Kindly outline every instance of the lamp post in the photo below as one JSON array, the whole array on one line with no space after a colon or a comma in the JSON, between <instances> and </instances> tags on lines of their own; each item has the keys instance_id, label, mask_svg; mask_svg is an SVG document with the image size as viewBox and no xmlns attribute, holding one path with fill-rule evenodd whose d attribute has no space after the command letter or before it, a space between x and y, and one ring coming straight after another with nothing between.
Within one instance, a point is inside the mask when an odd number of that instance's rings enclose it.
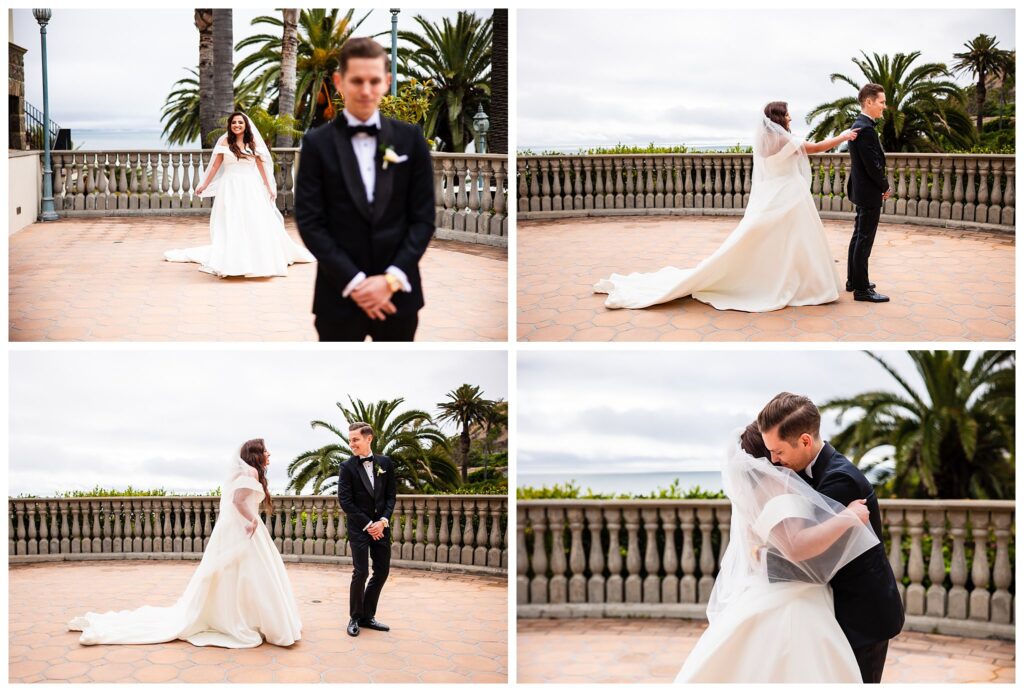
<instances>
[{"instance_id":1,"label":"lamp post","mask_svg":"<svg viewBox=\"0 0 1024 692\"><path fill-rule=\"evenodd\" d=\"M475 146L477 153L483 154L487 153L486 136L489 131L490 124L487 115L482 108L482 104L478 104L478 111L473 117L473 125Z\"/></svg>"},{"instance_id":2,"label":"lamp post","mask_svg":"<svg viewBox=\"0 0 1024 692\"><path fill-rule=\"evenodd\" d=\"M40 26L43 99L43 133L44 149L43 190L39 220L44 221L59 220L54 205L50 144L48 89L46 38L46 27L52 15L51 9L33 9L33 15Z\"/></svg>"},{"instance_id":3,"label":"lamp post","mask_svg":"<svg viewBox=\"0 0 1024 692\"><path fill-rule=\"evenodd\" d=\"M397 37L398 15L401 9L392 8L390 11L392 16L391 41L391 85L390 92L392 96L397 96Z\"/></svg>"}]
</instances>

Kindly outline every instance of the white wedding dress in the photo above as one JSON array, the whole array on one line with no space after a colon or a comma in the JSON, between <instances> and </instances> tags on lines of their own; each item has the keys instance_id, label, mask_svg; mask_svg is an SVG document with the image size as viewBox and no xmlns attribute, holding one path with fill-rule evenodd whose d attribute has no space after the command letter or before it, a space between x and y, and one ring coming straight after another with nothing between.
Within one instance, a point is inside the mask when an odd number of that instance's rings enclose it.
<instances>
[{"instance_id":1,"label":"white wedding dress","mask_svg":"<svg viewBox=\"0 0 1024 692\"><path fill-rule=\"evenodd\" d=\"M67 629L81 631L80 644L151 644L183 639L197 646L216 646L228 648L250 648L259 646L265 641L280 646L289 646L300 639L301 623L289 580L281 556L264 524L260 521L252 537L246 535L247 516L258 517L258 507L265 495L253 469L239 460L222 489L219 515L200 563L178 601L169 607L143 606L134 610L87 613L70 621Z\"/></svg>"},{"instance_id":2,"label":"white wedding dress","mask_svg":"<svg viewBox=\"0 0 1024 692\"><path fill-rule=\"evenodd\" d=\"M816 305L836 301L840 294L840 279L822 224L810 193L811 170L803 142L767 118L755 132L753 172L750 196L742 220L716 251L694 267L683 269L669 266L652 273L614 274L594 284L593 292L609 294L604 304L609 308L642 308L690 296L717 309L762 312L777 310L787 306Z\"/></svg>"},{"instance_id":3,"label":"white wedding dress","mask_svg":"<svg viewBox=\"0 0 1024 692\"><path fill-rule=\"evenodd\" d=\"M675 682L784 683L860 683L862 679L853 650L835 618L830 579L841 568L879 542L871 528L843 513L843 506L813 490L793 472L747 454L736 443L723 470L723 486L732 503L730 538L708 605L709 626L690 653ZM842 534L819 544L822 552L812 555L804 543L806 529L816 529L829 522Z\"/></svg>"},{"instance_id":4,"label":"white wedding dress","mask_svg":"<svg viewBox=\"0 0 1024 692\"><path fill-rule=\"evenodd\" d=\"M228 147L226 137L222 137L213 149L211 163L218 154L224 158L214 178L203 192L202 197L215 196L210 218L210 245L166 251L163 255L167 261L199 263L201 270L221 277L257 277L286 276L289 264L316 262L315 258L306 248L292 240L285 229L283 217L269 196L258 167L262 166L272 185L274 180L272 158L257 130L253 129L256 145L256 157L237 158Z\"/></svg>"}]
</instances>

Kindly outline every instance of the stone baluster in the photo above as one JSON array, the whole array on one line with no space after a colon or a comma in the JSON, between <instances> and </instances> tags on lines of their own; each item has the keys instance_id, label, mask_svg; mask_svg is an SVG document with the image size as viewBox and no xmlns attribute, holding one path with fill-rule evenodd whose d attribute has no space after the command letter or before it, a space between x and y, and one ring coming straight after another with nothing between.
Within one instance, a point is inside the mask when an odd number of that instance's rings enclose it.
<instances>
[{"instance_id":1,"label":"stone baluster","mask_svg":"<svg viewBox=\"0 0 1024 692\"><path fill-rule=\"evenodd\" d=\"M1001 224L1012 227L1015 222L1015 189L1014 185L1015 173L1015 160L1011 158L1006 163L1006 185L1003 196L1003 203L1002 216L1000 220Z\"/></svg>"},{"instance_id":2,"label":"stone baluster","mask_svg":"<svg viewBox=\"0 0 1024 692\"><path fill-rule=\"evenodd\" d=\"M529 590L529 562L526 538L527 522L527 512L523 506L518 506L516 511L517 517L516 524L517 528L516 535L516 605L524 605L530 603Z\"/></svg>"},{"instance_id":3,"label":"stone baluster","mask_svg":"<svg viewBox=\"0 0 1024 692\"><path fill-rule=\"evenodd\" d=\"M643 202L642 206L645 208L653 208L655 205L655 194L654 171L656 160L654 157L649 159L638 159L638 165L642 165L645 169L646 176L643 191ZM637 206L640 207L639 200Z\"/></svg>"},{"instance_id":4,"label":"stone baluster","mask_svg":"<svg viewBox=\"0 0 1024 692\"><path fill-rule=\"evenodd\" d=\"M941 200L939 207L939 218L950 219L952 215L952 177L953 173L952 162L951 158L945 158L936 164L941 166L942 181Z\"/></svg>"},{"instance_id":5,"label":"stone baluster","mask_svg":"<svg viewBox=\"0 0 1024 692\"><path fill-rule=\"evenodd\" d=\"M1001 188L1003 163L1000 159L994 159L991 161L992 171L992 188L989 208L987 222L991 224L996 224L1000 223L1002 215L1003 193Z\"/></svg>"},{"instance_id":6,"label":"stone baluster","mask_svg":"<svg viewBox=\"0 0 1024 692\"><path fill-rule=\"evenodd\" d=\"M173 519L173 528L172 549L174 553L186 552L184 545L185 534L184 525L185 518L183 506L175 506L171 512Z\"/></svg>"},{"instance_id":7,"label":"stone baluster","mask_svg":"<svg viewBox=\"0 0 1024 692\"><path fill-rule=\"evenodd\" d=\"M627 534L627 547L626 560L627 576L625 582L625 603L642 603L642 582L640 577L641 561L639 543L640 513L638 509L632 508L625 508L623 512Z\"/></svg>"},{"instance_id":8,"label":"stone baluster","mask_svg":"<svg viewBox=\"0 0 1024 692\"><path fill-rule=\"evenodd\" d=\"M634 170L635 160L627 158L624 162L623 174L625 179L626 186L625 197L625 208L637 208L634 182L635 171Z\"/></svg>"},{"instance_id":9,"label":"stone baluster","mask_svg":"<svg viewBox=\"0 0 1024 692\"><path fill-rule=\"evenodd\" d=\"M193 546L194 552L199 552L200 549L205 552L210 540L214 523L214 516L219 507L219 501L216 499L211 499L204 507L204 514L202 527L202 531L198 533L199 538ZM270 531L272 518L268 513L265 524L271 536L275 535Z\"/></svg>"},{"instance_id":10,"label":"stone baluster","mask_svg":"<svg viewBox=\"0 0 1024 692\"><path fill-rule=\"evenodd\" d=\"M591 603L605 603L605 591L606 581L604 575L604 555L602 542L603 510L599 507L587 507L584 511L588 533L590 538L590 546L588 561L590 576L586 583L586 590L585 601Z\"/></svg>"},{"instance_id":11,"label":"stone baluster","mask_svg":"<svg viewBox=\"0 0 1024 692\"><path fill-rule=\"evenodd\" d=\"M977 189L975 182L975 178L978 165L978 159L971 157L965 163L967 171L966 192L966 203L964 206L964 219L968 221L974 221L976 213Z\"/></svg>"},{"instance_id":12,"label":"stone baluster","mask_svg":"<svg viewBox=\"0 0 1024 692\"><path fill-rule=\"evenodd\" d=\"M713 509L720 534L720 543L718 557L718 564L720 568L730 541L731 506L727 506Z\"/></svg>"},{"instance_id":13,"label":"stone baluster","mask_svg":"<svg viewBox=\"0 0 1024 692\"><path fill-rule=\"evenodd\" d=\"M584 208L583 182L582 171L582 161L579 159L573 159L571 162L571 168L570 173L574 174L574 179L572 203L572 209L580 210Z\"/></svg>"},{"instance_id":14,"label":"stone baluster","mask_svg":"<svg viewBox=\"0 0 1024 692\"><path fill-rule=\"evenodd\" d=\"M488 533L487 528L488 510L486 500L478 500L476 503L477 524L476 533L474 540L475 545L472 564L480 566L487 566L487 560Z\"/></svg>"},{"instance_id":15,"label":"stone baluster","mask_svg":"<svg viewBox=\"0 0 1024 692\"><path fill-rule=\"evenodd\" d=\"M592 164L593 170L593 196L585 196L585 204L593 204L586 208L601 209L605 209L605 159L601 158L585 159L585 167ZM588 191L592 188L588 179L586 190ZM587 168L588 174L591 169Z\"/></svg>"},{"instance_id":16,"label":"stone baluster","mask_svg":"<svg viewBox=\"0 0 1024 692\"><path fill-rule=\"evenodd\" d=\"M944 617L946 613L945 562L943 553L945 529L945 509L937 509L927 511L928 530L932 543L928 569L928 575L930 582L926 596L927 601L926 614L932 617Z\"/></svg>"},{"instance_id":17,"label":"stone baluster","mask_svg":"<svg viewBox=\"0 0 1024 692\"><path fill-rule=\"evenodd\" d=\"M412 549L412 558L414 561L421 562L425 560L425 541L426 525L427 521L426 516L426 502L421 498L415 498L412 502L415 519L415 530L414 539L415 543Z\"/></svg>"},{"instance_id":18,"label":"stone baluster","mask_svg":"<svg viewBox=\"0 0 1024 692\"><path fill-rule=\"evenodd\" d=\"M924 571L924 566L922 550L922 540L924 516L922 511L914 509L908 509L905 513L909 535L911 540L907 574L911 582L906 591L906 614L911 615L922 615L925 611L925 589L923 585Z\"/></svg>"},{"instance_id":19,"label":"stone baluster","mask_svg":"<svg viewBox=\"0 0 1024 692\"><path fill-rule=\"evenodd\" d=\"M461 552L460 563L466 565L472 565L474 558L475 539L473 523L474 517L474 501L470 499L465 499L462 503L463 514L464 518L464 525L462 541L463 546Z\"/></svg>"},{"instance_id":20,"label":"stone baluster","mask_svg":"<svg viewBox=\"0 0 1024 692\"><path fill-rule=\"evenodd\" d=\"M713 157L702 157L704 169L703 180L703 208L711 209L715 208L714 197L714 183L712 171L715 163Z\"/></svg>"},{"instance_id":21,"label":"stone baluster","mask_svg":"<svg viewBox=\"0 0 1024 692\"><path fill-rule=\"evenodd\" d=\"M568 508L567 514L570 534L569 564L568 601L572 603L585 603L587 599L587 582L585 574L586 564L582 539L583 529L583 509L576 507Z\"/></svg>"},{"instance_id":22,"label":"stone baluster","mask_svg":"<svg viewBox=\"0 0 1024 692\"><path fill-rule=\"evenodd\" d=\"M17 533L17 539L15 553L17 555L24 555L28 554L27 535L25 513L26 515L26 503L22 502L17 502L15 506ZM30 516L29 521L32 521Z\"/></svg>"},{"instance_id":23,"label":"stone baluster","mask_svg":"<svg viewBox=\"0 0 1024 692\"><path fill-rule=\"evenodd\" d=\"M656 208L664 208L666 196L665 193L665 170L666 160L660 157L654 159L655 174L655 178L653 200L653 206Z\"/></svg>"},{"instance_id":24,"label":"stone baluster","mask_svg":"<svg viewBox=\"0 0 1024 692\"><path fill-rule=\"evenodd\" d=\"M607 561L609 577L606 583L605 600L609 603L624 603L624 581L622 575L623 563L620 545L621 516L619 508L613 507L607 509L603 509L602 512L606 520L609 537L609 545L607 553Z\"/></svg>"},{"instance_id":25,"label":"stone baluster","mask_svg":"<svg viewBox=\"0 0 1024 692\"><path fill-rule=\"evenodd\" d=\"M568 567L566 559L565 534L566 526L565 510L560 507L550 507L547 514L549 530L551 534L552 544L550 559L550 567L552 575L549 581L548 592L549 603L556 604L566 603L568 598L568 581L566 574Z\"/></svg>"},{"instance_id":26,"label":"stone baluster","mask_svg":"<svg viewBox=\"0 0 1024 692\"><path fill-rule=\"evenodd\" d=\"M546 515L544 507L530 507L527 513L533 533L533 547L531 565L533 576L530 585L529 602L536 604L548 603L548 562L545 548L546 532ZM557 539L558 532L556 530L555 535ZM554 541L557 547L557 540Z\"/></svg>"},{"instance_id":27,"label":"stone baluster","mask_svg":"<svg viewBox=\"0 0 1024 692\"><path fill-rule=\"evenodd\" d=\"M923 165L928 170L930 177L930 185L922 191L922 197L927 200L927 218L939 218L941 204L940 200L941 190L940 167L940 161L932 158L924 159Z\"/></svg>"},{"instance_id":28,"label":"stone baluster","mask_svg":"<svg viewBox=\"0 0 1024 692\"><path fill-rule=\"evenodd\" d=\"M481 210L481 193L479 186L481 182L480 167L479 162L475 159L466 159L466 165L467 177L464 181L468 187L467 198L466 204L467 208L464 219L464 230L476 232L478 227Z\"/></svg>"},{"instance_id":29,"label":"stone baluster","mask_svg":"<svg viewBox=\"0 0 1024 692\"><path fill-rule=\"evenodd\" d=\"M1011 538L1011 529L1013 517L1009 511L993 511L992 518L994 525L996 548L993 575L995 591L991 598L991 621L1000 624L1008 624L1012 621L1013 611L1013 597L1008 589L1013 579L1013 573L1009 559L1008 544Z\"/></svg>"},{"instance_id":30,"label":"stone baluster","mask_svg":"<svg viewBox=\"0 0 1024 692\"><path fill-rule=\"evenodd\" d=\"M71 552L75 554L81 553L81 534L80 523L81 503L76 501L71 504L72 509Z\"/></svg>"},{"instance_id":31,"label":"stone baluster","mask_svg":"<svg viewBox=\"0 0 1024 692\"><path fill-rule=\"evenodd\" d=\"M283 553L284 543L283 537L284 531L284 501L275 503L275 514L274 527L271 533L275 545L279 552Z\"/></svg>"},{"instance_id":32,"label":"stone baluster","mask_svg":"<svg viewBox=\"0 0 1024 692\"><path fill-rule=\"evenodd\" d=\"M530 207L529 211L543 211L542 196L541 197L542 187L542 177L543 163L538 160L532 160L529 165L530 175Z\"/></svg>"},{"instance_id":33,"label":"stone baluster","mask_svg":"<svg viewBox=\"0 0 1024 692\"><path fill-rule=\"evenodd\" d=\"M952 162L955 179L953 191L953 202L951 207L950 218L958 221L964 219L964 188L963 184L964 166L963 158L955 157Z\"/></svg>"},{"instance_id":34,"label":"stone baluster","mask_svg":"<svg viewBox=\"0 0 1024 692\"><path fill-rule=\"evenodd\" d=\"M302 500L303 510L306 515L306 520L303 529L302 554L307 555L315 554L314 507L311 500Z\"/></svg>"},{"instance_id":35,"label":"stone baluster","mask_svg":"<svg viewBox=\"0 0 1024 692\"><path fill-rule=\"evenodd\" d=\"M45 507L50 520L49 537L49 542L45 551L48 554L58 554L61 552L60 545L60 540L61 536L58 521L59 513L59 503L52 501L47 501Z\"/></svg>"},{"instance_id":36,"label":"stone baluster","mask_svg":"<svg viewBox=\"0 0 1024 692\"><path fill-rule=\"evenodd\" d=\"M502 507L498 504L490 504L488 509L491 520L491 531L488 542L489 546L486 563L488 567L501 568L501 550L502 534L501 525Z\"/></svg>"},{"instance_id":37,"label":"stone baluster","mask_svg":"<svg viewBox=\"0 0 1024 692\"><path fill-rule=\"evenodd\" d=\"M540 194L540 211L550 211L553 209L552 204L552 183L551 178L554 177L557 185L557 173L553 173L549 177L549 165L557 170L558 165L557 161L550 161L546 159L539 160Z\"/></svg>"},{"instance_id":38,"label":"stone baluster","mask_svg":"<svg viewBox=\"0 0 1024 692\"><path fill-rule=\"evenodd\" d=\"M93 524L91 532L91 544L90 548L91 552L95 554L103 552L103 532L102 528L103 508L103 500L96 499L90 501L90 511L92 515Z\"/></svg>"},{"instance_id":39,"label":"stone baluster","mask_svg":"<svg viewBox=\"0 0 1024 692\"><path fill-rule=\"evenodd\" d=\"M884 519L890 533L890 543L889 562L894 574L898 592L905 604L906 598L906 590L902 582L904 574L904 566L902 548L903 524L903 510L899 508L884 509Z\"/></svg>"},{"instance_id":40,"label":"stone baluster","mask_svg":"<svg viewBox=\"0 0 1024 692\"><path fill-rule=\"evenodd\" d=\"M39 528L38 541L36 549L38 554L45 555L50 554L50 533L48 523L53 515L52 508L49 502L44 501L36 504L39 514ZM109 513L107 519L109 523ZM109 553L109 550L104 551Z\"/></svg>"},{"instance_id":41,"label":"stone baluster","mask_svg":"<svg viewBox=\"0 0 1024 692\"><path fill-rule=\"evenodd\" d=\"M967 567L965 551L965 544L967 512L959 510L949 510L948 516L953 543L950 566L950 579L952 585L948 594L948 617L956 619L966 619L968 614L968 592L965 586L967 579Z\"/></svg>"},{"instance_id":42,"label":"stone baluster","mask_svg":"<svg viewBox=\"0 0 1024 692\"><path fill-rule=\"evenodd\" d=\"M450 538L448 517L449 519L450 504L448 500L443 499L439 501L440 521L440 528L437 551L437 561L442 563L453 562L449 557L450 551L449 542Z\"/></svg>"},{"instance_id":43,"label":"stone baluster","mask_svg":"<svg viewBox=\"0 0 1024 692\"><path fill-rule=\"evenodd\" d=\"M123 502L118 500L111 500L111 512L113 515L113 523L112 538L110 550L115 553L128 552L123 548L124 540L124 530L122 527L122 515L125 515L125 527L128 523L128 518L124 509Z\"/></svg>"},{"instance_id":44,"label":"stone baluster","mask_svg":"<svg viewBox=\"0 0 1024 692\"><path fill-rule=\"evenodd\" d=\"M530 176L528 162L524 158L520 157L516 160L517 176L518 212L530 212L530 207L529 180Z\"/></svg>"},{"instance_id":45,"label":"stone baluster","mask_svg":"<svg viewBox=\"0 0 1024 692\"><path fill-rule=\"evenodd\" d=\"M92 545L90 523L92 504L91 499L82 499L78 505L82 513L82 520L81 527L82 531L81 550L82 554L90 554Z\"/></svg>"},{"instance_id":46,"label":"stone baluster","mask_svg":"<svg viewBox=\"0 0 1024 692\"><path fill-rule=\"evenodd\" d=\"M424 561L431 562L438 561L438 553L437 524L436 519L438 510L437 507L438 501L433 498L425 498L425 503L427 515L427 525L426 544L424 550Z\"/></svg>"},{"instance_id":47,"label":"stone baluster","mask_svg":"<svg viewBox=\"0 0 1024 692\"><path fill-rule=\"evenodd\" d=\"M284 522L284 540L282 552L286 554L296 554L300 549L296 545L294 538L296 531L296 523L299 519L296 515L296 506L294 501L288 503L285 509Z\"/></svg>"},{"instance_id":48,"label":"stone baluster","mask_svg":"<svg viewBox=\"0 0 1024 692\"><path fill-rule=\"evenodd\" d=\"M978 194L974 220L977 222L986 222L988 218L988 207L990 199L989 194L989 169L990 165L987 159L982 158L978 160Z\"/></svg>"},{"instance_id":49,"label":"stone baluster","mask_svg":"<svg viewBox=\"0 0 1024 692\"><path fill-rule=\"evenodd\" d=\"M568 163L560 159L553 159L548 162L550 165L550 177L545 179L550 179L551 197L550 207L552 211L561 211L567 209L571 209L571 194L563 198L563 186L562 181L566 180L566 187L572 188L566 170Z\"/></svg>"},{"instance_id":50,"label":"stone baluster","mask_svg":"<svg viewBox=\"0 0 1024 692\"><path fill-rule=\"evenodd\" d=\"M626 174L623 159L616 157L614 160L614 175L615 187L614 208L619 209L626 208L624 182L623 178Z\"/></svg>"},{"instance_id":51,"label":"stone baluster","mask_svg":"<svg viewBox=\"0 0 1024 692\"><path fill-rule=\"evenodd\" d=\"M313 539L314 541L312 554L322 556L327 554L326 545L326 511L323 500L318 497L313 499L313 509L315 516L314 534Z\"/></svg>"},{"instance_id":52,"label":"stone baluster","mask_svg":"<svg viewBox=\"0 0 1024 692\"><path fill-rule=\"evenodd\" d=\"M60 544L60 554L66 554L71 553L71 534L68 521L69 506L70 502L63 500L58 500L58 504L61 517Z\"/></svg>"},{"instance_id":53,"label":"stone baluster","mask_svg":"<svg viewBox=\"0 0 1024 692\"><path fill-rule=\"evenodd\" d=\"M166 209L171 207L171 157L170 153L160 153L158 156L158 164L160 168L160 198L159 208Z\"/></svg>"},{"instance_id":54,"label":"stone baluster","mask_svg":"<svg viewBox=\"0 0 1024 692\"><path fill-rule=\"evenodd\" d=\"M323 519L324 539L323 554L329 556L340 555L338 541L340 531L336 529L336 525L335 510L333 501L328 500L323 509ZM320 537L319 528L318 529L318 538ZM268 515L268 524L270 519Z\"/></svg>"},{"instance_id":55,"label":"stone baluster","mask_svg":"<svg viewBox=\"0 0 1024 692\"><path fill-rule=\"evenodd\" d=\"M680 603L695 603L699 600L697 596L696 561L693 538L695 529L695 516L693 507L681 507L679 513L683 540L681 564L682 568L682 577L680 581Z\"/></svg>"},{"instance_id":56,"label":"stone baluster","mask_svg":"<svg viewBox=\"0 0 1024 692\"><path fill-rule=\"evenodd\" d=\"M162 510L162 517L163 521L160 527L160 551L165 553L176 552L181 552L174 550L173 528L171 518L175 511L175 506L173 502L168 499L161 500Z\"/></svg>"},{"instance_id":57,"label":"stone baluster","mask_svg":"<svg viewBox=\"0 0 1024 692\"><path fill-rule=\"evenodd\" d=\"M683 208L685 201L685 194L683 178L684 157L680 156L673 156L670 164L672 176L671 198L666 193L666 206L670 206L674 208Z\"/></svg>"},{"instance_id":58,"label":"stone baluster","mask_svg":"<svg viewBox=\"0 0 1024 692\"><path fill-rule=\"evenodd\" d=\"M698 595L700 603L707 603L714 583L715 558L712 546L713 513L711 507L699 507L696 511L702 539L699 562L701 575L698 585Z\"/></svg>"},{"instance_id":59,"label":"stone baluster","mask_svg":"<svg viewBox=\"0 0 1024 692\"><path fill-rule=\"evenodd\" d=\"M695 189L693 178L694 166L694 160L689 157L683 157L682 162L685 167L685 173L683 191L683 208L693 208L695 203L695 197L694 193Z\"/></svg>"},{"instance_id":60,"label":"stone baluster","mask_svg":"<svg viewBox=\"0 0 1024 692\"><path fill-rule=\"evenodd\" d=\"M904 216L908 214L907 205L908 187L907 180L909 159L903 158L899 158L896 164L898 171L898 180L895 185L896 189L896 198L895 213L899 216Z\"/></svg>"},{"instance_id":61,"label":"stone baluster","mask_svg":"<svg viewBox=\"0 0 1024 692\"><path fill-rule=\"evenodd\" d=\"M714 164L714 189L713 202L711 207L715 209L719 209L723 207L723 185L722 158L716 154L713 158Z\"/></svg>"},{"instance_id":62,"label":"stone baluster","mask_svg":"<svg viewBox=\"0 0 1024 692\"><path fill-rule=\"evenodd\" d=\"M970 512L970 520L974 542L974 550L971 573L971 577L974 587L970 594L969 607L969 616L970 620L988 621L990 616L990 595L988 589L990 578L989 564L987 554L987 545L989 530L989 512L982 510L972 510Z\"/></svg>"},{"instance_id":63,"label":"stone baluster","mask_svg":"<svg viewBox=\"0 0 1024 692\"><path fill-rule=\"evenodd\" d=\"M24 503L26 514L26 525L25 554L32 555L36 555L39 553L38 546L38 536L36 526L37 518L37 504L33 502L29 503ZM45 521L41 522L45 527Z\"/></svg>"},{"instance_id":64,"label":"stone baluster","mask_svg":"<svg viewBox=\"0 0 1024 692\"><path fill-rule=\"evenodd\" d=\"M605 178L604 195L604 208L609 209L614 209L616 205L615 189L614 160L606 158L602 160L602 164L604 171Z\"/></svg>"},{"instance_id":65,"label":"stone baluster","mask_svg":"<svg viewBox=\"0 0 1024 692\"><path fill-rule=\"evenodd\" d=\"M16 531L18 504L13 502L9 502L8 526L9 534L9 544L8 555L17 555L17 544Z\"/></svg>"},{"instance_id":66,"label":"stone baluster","mask_svg":"<svg viewBox=\"0 0 1024 692\"><path fill-rule=\"evenodd\" d=\"M461 563L461 545L463 533L462 524L462 505L460 500L452 499L449 503L451 509L452 521L448 558L448 562L457 564Z\"/></svg>"},{"instance_id":67,"label":"stone baluster","mask_svg":"<svg viewBox=\"0 0 1024 692\"><path fill-rule=\"evenodd\" d=\"M656 507L641 509L641 516L645 531L644 569L646 576L643 581L643 603L659 603L661 594L660 563L657 547L658 511Z\"/></svg>"},{"instance_id":68,"label":"stone baluster","mask_svg":"<svg viewBox=\"0 0 1024 692\"><path fill-rule=\"evenodd\" d=\"M743 190L742 204L744 207L748 204L752 185L752 158L748 157L744 157L743 162L744 185Z\"/></svg>"},{"instance_id":69,"label":"stone baluster","mask_svg":"<svg viewBox=\"0 0 1024 692\"><path fill-rule=\"evenodd\" d=\"M667 506L659 509L664 538L664 550L662 558L662 564L665 574L661 584L660 603L679 603L679 593L678 560L676 550L676 537L677 520L675 507Z\"/></svg>"},{"instance_id":70,"label":"stone baluster","mask_svg":"<svg viewBox=\"0 0 1024 692\"><path fill-rule=\"evenodd\" d=\"M810 159L809 163L811 168L811 194L816 207L820 210L825 209L825 201L822 192L823 187L822 182L822 178L827 175L827 168L822 157L818 156Z\"/></svg>"}]
</instances>

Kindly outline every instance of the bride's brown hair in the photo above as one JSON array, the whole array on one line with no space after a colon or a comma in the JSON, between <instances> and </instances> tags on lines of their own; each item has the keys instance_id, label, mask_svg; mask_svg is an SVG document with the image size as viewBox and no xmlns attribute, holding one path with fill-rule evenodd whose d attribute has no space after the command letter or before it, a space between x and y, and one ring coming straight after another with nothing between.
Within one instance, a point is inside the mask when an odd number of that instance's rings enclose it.
<instances>
[{"instance_id":1,"label":"bride's brown hair","mask_svg":"<svg viewBox=\"0 0 1024 692\"><path fill-rule=\"evenodd\" d=\"M764 115L772 121L789 131L790 129L786 121L786 115L788 111L788 102L776 101L766 105L764 111Z\"/></svg>"},{"instance_id":2,"label":"bride's brown hair","mask_svg":"<svg viewBox=\"0 0 1024 692\"><path fill-rule=\"evenodd\" d=\"M765 445L757 423L753 422L746 427L740 437L740 445L743 451L755 458L765 458L771 461L771 454Z\"/></svg>"},{"instance_id":3,"label":"bride's brown hair","mask_svg":"<svg viewBox=\"0 0 1024 692\"><path fill-rule=\"evenodd\" d=\"M265 457L266 448L263 438L256 438L246 442L241 446L240 453L241 460L257 471L258 479L264 490L264 500L262 505L268 513L273 511L273 506L266 478Z\"/></svg>"},{"instance_id":4,"label":"bride's brown hair","mask_svg":"<svg viewBox=\"0 0 1024 692\"><path fill-rule=\"evenodd\" d=\"M241 111L236 111L230 115L227 121L227 131L226 135L228 146L231 151L238 159L247 158L253 158L256 150L255 138L252 131L250 121ZM243 143L252 153L247 155L238 147L237 138L231 130L231 122L237 116L241 116L245 125L245 129L242 135Z\"/></svg>"}]
</instances>

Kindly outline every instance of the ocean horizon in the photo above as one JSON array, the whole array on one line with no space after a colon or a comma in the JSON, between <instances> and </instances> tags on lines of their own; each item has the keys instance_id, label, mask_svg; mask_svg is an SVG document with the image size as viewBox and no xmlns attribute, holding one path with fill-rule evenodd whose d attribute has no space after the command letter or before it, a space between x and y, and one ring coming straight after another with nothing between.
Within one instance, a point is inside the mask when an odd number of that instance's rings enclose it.
<instances>
[{"instance_id":1,"label":"ocean horizon","mask_svg":"<svg viewBox=\"0 0 1024 692\"><path fill-rule=\"evenodd\" d=\"M516 485L521 488L528 487L537 488L574 483L584 494L588 489L599 494L649 494L669 487L677 478L683 492L697 486L703 490L718 491L722 489L720 471L709 472L661 472L568 474L564 473L516 473Z\"/></svg>"},{"instance_id":2,"label":"ocean horizon","mask_svg":"<svg viewBox=\"0 0 1024 692\"><path fill-rule=\"evenodd\" d=\"M77 129L71 128L71 137L74 150L83 151L128 150L172 150L195 149L199 148L198 141L184 146L180 145L171 145L164 141L161 130L117 129Z\"/></svg>"}]
</instances>

